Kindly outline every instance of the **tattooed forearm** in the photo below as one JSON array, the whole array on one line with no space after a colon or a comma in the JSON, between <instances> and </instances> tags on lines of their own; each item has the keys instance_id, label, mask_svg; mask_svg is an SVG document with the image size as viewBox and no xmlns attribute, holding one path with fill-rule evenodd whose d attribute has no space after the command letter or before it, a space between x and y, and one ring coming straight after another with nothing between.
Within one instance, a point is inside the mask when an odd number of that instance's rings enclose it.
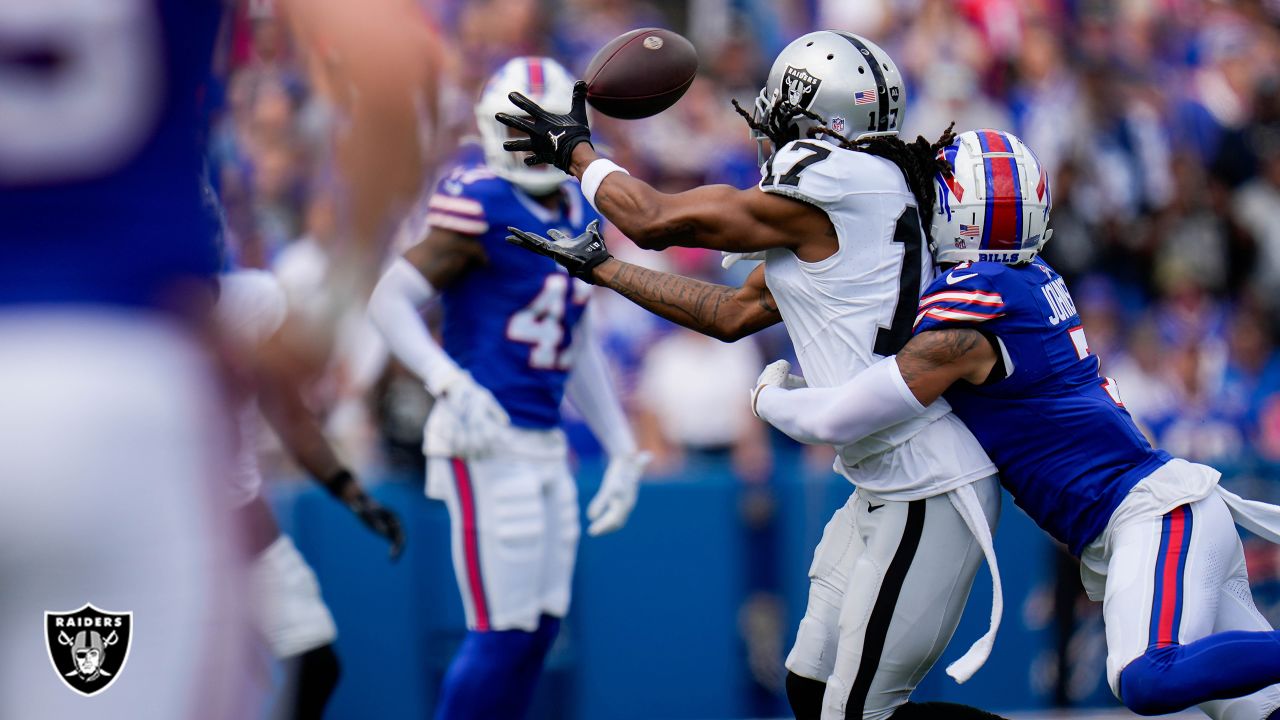
<instances>
[{"instance_id":1,"label":"tattooed forearm","mask_svg":"<svg viewBox=\"0 0 1280 720\"><path fill-rule=\"evenodd\" d=\"M954 382L961 379L980 382L989 374L995 362L994 348L979 331L967 328L929 330L913 337L896 357L899 372L918 399L927 406Z\"/></svg>"},{"instance_id":2,"label":"tattooed forearm","mask_svg":"<svg viewBox=\"0 0 1280 720\"><path fill-rule=\"evenodd\" d=\"M726 341L731 341L778 321L776 309L766 291L751 287L734 288L667 273L659 272L610 259L596 271L597 283L614 290L633 302L651 312L697 332Z\"/></svg>"}]
</instances>

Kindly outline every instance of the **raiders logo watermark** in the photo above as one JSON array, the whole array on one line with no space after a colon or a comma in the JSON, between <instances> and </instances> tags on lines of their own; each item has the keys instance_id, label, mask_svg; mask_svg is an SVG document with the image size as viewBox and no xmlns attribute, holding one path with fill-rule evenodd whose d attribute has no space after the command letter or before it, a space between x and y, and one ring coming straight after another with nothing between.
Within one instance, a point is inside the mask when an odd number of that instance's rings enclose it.
<instances>
[{"instance_id":1,"label":"raiders logo watermark","mask_svg":"<svg viewBox=\"0 0 1280 720\"><path fill-rule=\"evenodd\" d=\"M786 103L808 110L821 83L820 79L810 73L805 69L786 66L782 83L786 94Z\"/></svg>"},{"instance_id":2,"label":"raiders logo watermark","mask_svg":"<svg viewBox=\"0 0 1280 720\"><path fill-rule=\"evenodd\" d=\"M102 692L115 681L124 668L128 658L132 634L132 612L107 612L87 604L76 610L65 612L45 612L46 643L50 661L57 675L72 691L87 697Z\"/></svg>"}]
</instances>

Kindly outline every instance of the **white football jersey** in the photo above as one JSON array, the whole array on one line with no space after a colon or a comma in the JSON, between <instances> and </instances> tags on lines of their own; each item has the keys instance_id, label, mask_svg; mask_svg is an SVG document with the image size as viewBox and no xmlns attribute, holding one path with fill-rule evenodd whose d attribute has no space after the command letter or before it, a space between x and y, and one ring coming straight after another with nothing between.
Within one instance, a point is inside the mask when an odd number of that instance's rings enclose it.
<instances>
[{"instance_id":1,"label":"white football jersey","mask_svg":"<svg viewBox=\"0 0 1280 720\"><path fill-rule=\"evenodd\" d=\"M933 279L934 271L915 201L900 170L888 160L816 140L800 140L785 145L765 164L760 189L813 204L827 213L837 233L839 249L830 258L814 263L802 262L789 249L772 249L765 255L766 281L782 316L808 385L815 387L840 386L877 360L895 354L910 339L921 290ZM951 412L945 400L939 399L919 416L837 449L836 470L856 484L891 500L912 500L945 492L996 472L995 467L967 428Z\"/></svg>"}]
</instances>

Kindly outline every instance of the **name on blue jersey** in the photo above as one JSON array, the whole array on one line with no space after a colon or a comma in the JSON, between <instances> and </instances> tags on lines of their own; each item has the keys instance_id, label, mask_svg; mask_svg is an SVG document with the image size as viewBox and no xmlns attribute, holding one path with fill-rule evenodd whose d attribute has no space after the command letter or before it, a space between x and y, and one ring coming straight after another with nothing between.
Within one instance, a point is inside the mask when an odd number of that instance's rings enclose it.
<instances>
[{"instance_id":1,"label":"name on blue jersey","mask_svg":"<svg viewBox=\"0 0 1280 720\"><path fill-rule=\"evenodd\" d=\"M1049 323L1054 326L1071 319L1077 315L1077 309L1063 279L1060 277L1040 287L1050 309Z\"/></svg>"}]
</instances>

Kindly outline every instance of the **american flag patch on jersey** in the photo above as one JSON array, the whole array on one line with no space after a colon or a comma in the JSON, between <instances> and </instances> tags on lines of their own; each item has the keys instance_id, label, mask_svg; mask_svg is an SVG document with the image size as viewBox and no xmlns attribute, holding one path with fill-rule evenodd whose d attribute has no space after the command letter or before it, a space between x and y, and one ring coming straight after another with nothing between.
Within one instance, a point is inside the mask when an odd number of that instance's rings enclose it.
<instances>
[{"instance_id":1,"label":"american flag patch on jersey","mask_svg":"<svg viewBox=\"0 0 1280 720\"><path fill-rule=\"evenodd\" d=\"M860 91L855 92L854 100L854 104L857 105L869 104L877 102L877 94L875 89L868 90Z\"/></svg>"},{"instance_id":2,"label":"american flag patch on jersey","mask_svg":"<svg viewBox=\"0 0 1280 720\"><path fill-rule=\"evenodd\" d=\"M981 233L981 225L972 225L960 224L960 228L959 235L967 237L978 237Z\"/></svg>"}]
</instances>

